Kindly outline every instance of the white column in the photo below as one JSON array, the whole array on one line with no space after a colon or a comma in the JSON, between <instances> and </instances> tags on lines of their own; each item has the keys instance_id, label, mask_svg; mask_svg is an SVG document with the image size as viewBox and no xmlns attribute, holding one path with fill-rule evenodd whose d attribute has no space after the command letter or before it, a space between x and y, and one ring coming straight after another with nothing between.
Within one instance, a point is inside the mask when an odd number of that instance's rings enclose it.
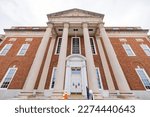
<instances>
[{"instance_id":1,"label":"white column","mask_svg":"<svg viewBox=\"0 0 150 117\"><path fill-rule=\"evenodd\" d=\"M65 79L66 77L65 82L65 92L66 90L69 95L71 94L70 90L71 78L71 68L68 64L66 67L66 72Z\"/></svg>"},{"instance_id":2,"label":"white column","mask_svg":"<svg viewBox=\"0 0 150 117\"><path fill-rule=\"evenodd\" d=\"M102 64L104 71L106 79L107 85L108 85L109 93L112 94L116 93L114 84L112 78L109 68L106 58L103 47L102 48L102 44L100 39L101 38L97 36L96 39L99 51L100 56L102 63Z\"/></svg>"},{"instance_id":3,"label":"white column","mask_svg":"<svg viewBox=\"0 0 150 117\"><path fill-rule=\"evenodd\" d=\"M107 34L103 25L103 23L100 23L99 25L100 33L102 37L103 43L104 41L104 46L106 50L106 52L108 56L113 72L116 79L117 84L120 92L122 94L130 94L131 92L131 91L127 82L125 76L119 63L116 55L112 45L109 38L108 38Z\"/></svg>"},{"instance_id":4,"label":"white column","mask_svg":"<svg viewBox=\"0 0 150 117\"><path fill-rule=\"evenodd\" d=\"M35 58L29 72L25 83L23 89L23 93L27 93L30 92L32 93L34 89L35 84L39 73L41 66L44 56L45 52L46 52L46 48L51 35L53 25L50 23L49 23L45 33L43 37L39 47L36 54Z\"/></svg>"},{"instance_id":5,"label":"white column","mask_svg":"<svg viewBox=\"0 0 150 117\"><path fill-rule=\"evenodd\" d=\"M96 94L100 93L98 88L98 84L96 75L96 71L94 63L93 55L92 53L90 41L88 29L88 25L87 23L83 23L83 29L84 37L85 51L86 58L87 70L88 78L89 86L89 90L90 88L93 92L94 93L98 93Z\"/></svg>"},{"instance_id":6,"label":"white column","mask_svg":"<svg viewBox=\"0 0 150 117\"><path fill-rule=\"evenodd\" d=\"M44 66L40 80L37 90L37 94L38 92L40 94L41 92L43 96L46 81L48 73L51 60L53 52L55 42L56 38L56 35L54 35L51 39L50 45L48 51L44 65Z\"/></svg>"},{"instance_id":7,"label":"white column","mask_svg":"<svg viewBox=\"0 0 150 117\"><path fill-rule=\"evenodd\" d=\"M84 62L84 66L83 64L81 71L82 81L82 85L83 87L82 88L83 92L82 90L82 95L86 96L87 95L86 88L88 86L87 81L87 74L85 73L87 73L85 64L85 60Z\"/></svg>"},{"instance_id":8,"label":"white column","mask_svg":"<svg viewBox=\"0 0 150 117\"><path fill-rule=\"evenodd\" d=\"M56 74L56 80L54 88L54 92L52 93L62 93L63 91L64 82L65 72L66 57L67 49L68 35L68 31L69 25L68 23L65 23L64 26L62 38L62 41L60 50L58 62Z\"/></svg>"}]
</instances>

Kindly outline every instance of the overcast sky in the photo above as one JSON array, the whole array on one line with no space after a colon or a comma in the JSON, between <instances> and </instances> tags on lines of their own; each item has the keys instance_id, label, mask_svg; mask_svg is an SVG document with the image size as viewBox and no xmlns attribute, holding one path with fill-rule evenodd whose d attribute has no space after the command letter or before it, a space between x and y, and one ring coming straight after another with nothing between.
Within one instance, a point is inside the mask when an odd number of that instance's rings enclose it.
<instances>
[{"instance_id":1,"label":"overcast sky","mask_svg":"<svg viewBox=\"0 0 150 117\"><path fill-rule=\"evenodd\" d=\"M4 33L2 29L9 28L12 26L46 26L47 18L46 14L69 9L76 8L87 10L104 14L105 16L104 18L105 26L140 26L143 28L150 29L150 0L0 0L0 34Z\"/></svg>"}]
</instances>

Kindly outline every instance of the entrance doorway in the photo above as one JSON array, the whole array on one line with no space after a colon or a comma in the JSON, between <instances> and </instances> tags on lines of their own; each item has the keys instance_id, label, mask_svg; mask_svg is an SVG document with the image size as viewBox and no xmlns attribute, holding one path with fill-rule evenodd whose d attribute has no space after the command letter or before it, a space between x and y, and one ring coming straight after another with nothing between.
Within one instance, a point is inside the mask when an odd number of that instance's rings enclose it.
<instances>
[{"instance_id":1,"label":"entrance doorway","mask_svg":"<svg viewBox=\"0 0 150 117\"><path fill-rule=\"evenodd\" d=\"M81 68L77 67L73 67L72 69L71 67L71 93L82 93L82 88L81 75Z\"/></svg>"},{"instance_id":2,"label":"entrance doorway","mask_svg":"<svg viewBox=\"0 0 150 117\"><path fill-rule=\"evenodd\" d=\"M87 80L86 64L86 60L84 56L77 54L73 54L69 56L68 56L66 60L66 67L65 82L65 89L63 90L67 91L67 92L69 95L74 94L80 94L84 96L86 96L87 92L86 94Z\"/></svg>"}]
</instances>

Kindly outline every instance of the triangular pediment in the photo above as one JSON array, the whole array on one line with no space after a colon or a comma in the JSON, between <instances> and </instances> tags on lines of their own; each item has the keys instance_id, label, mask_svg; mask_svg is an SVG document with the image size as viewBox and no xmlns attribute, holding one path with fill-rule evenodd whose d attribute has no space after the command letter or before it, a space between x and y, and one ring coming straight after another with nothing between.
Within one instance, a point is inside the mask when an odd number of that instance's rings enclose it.
<instances>
[{"instance_id":1,"label":"triangular pediment","mask_svg":"<svg viewBox=\"0 0 150 117\"><path fill-rule=\"evenodd\" d=\"M101 17L103 20L104 15L102 14L97 13L89 11L78 9L74 8L76 9L72 9L59 12L53 13L46 15L49 17Z\"/></svg>"}]
</instances>

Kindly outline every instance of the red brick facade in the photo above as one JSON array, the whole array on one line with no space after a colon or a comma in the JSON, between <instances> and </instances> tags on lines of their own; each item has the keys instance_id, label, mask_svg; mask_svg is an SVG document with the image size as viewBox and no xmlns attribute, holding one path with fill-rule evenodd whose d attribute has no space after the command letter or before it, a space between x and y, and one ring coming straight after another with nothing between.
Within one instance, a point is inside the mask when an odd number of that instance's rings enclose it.
<instances>
[{"instance_id":1,"label":"red brick facade","mask_svg":"<svg viewBox=\"0 0 150 117\"><path fill-rule=\"evenodd\" d=\"M1 82L5 74L9 67L11 67L15 65L18 69L15 75L8 88L11 89L22 89L29 71L36 54L38 48L41 41L42 37L31 37L34 39L30 42L25 41L26 37L14 37L18 40L14 41L9 41L10 37L4 40L4 41L0 46L0 50L7 44L12 43L13 45L12 47L6 55L7 56L0 56L0 80ZM137 38L133 37L125 37L127 41L128 42L121 42L119 37L111 37L110 39L118 59L121 66L126 77L127 81L129 85L132 90L145 90L145 89L140 79L134 69L138 67L137 66L143 67L149 76L150 76L150 57L146 55L140 46L141 43L146 44L150 47L150 43L145 37L141 38L145 41L141 42L136 41ZM95 67L99 67L100 72L102 80L102 82L104 90L108 90L108 85L105 77L104 70L102 66L102 62L100 58L98 47L96 41L96 39L94 38L97 54L93 55L95 66ZM57 66L59 55L56 55L55 53L57 42L57 37L54 46L53 53L46 82L45 87L45 89L49 89L53 67L57 67ZM130 44L132 48L136 55L137 56L127 56L127 55L122 45L124 43ZM26 43L29 43L30 45L25 55L26 56L17 56L17 54L21 46ZM47 49L37 80L35 87L35 90L38 86L43 67L46 57L47 53L51 40L50 38L50 40ZM106 57L114 83L116 89L118 89L117 84L110 65L103 42L102 43ZM84 41L83 37L80 37L81 53L84 57L85 56L85 52ZM67 55L68 57L71 53L71 39L70 35L68 39L67 51Z\"/></svg>"}]
</instances>

